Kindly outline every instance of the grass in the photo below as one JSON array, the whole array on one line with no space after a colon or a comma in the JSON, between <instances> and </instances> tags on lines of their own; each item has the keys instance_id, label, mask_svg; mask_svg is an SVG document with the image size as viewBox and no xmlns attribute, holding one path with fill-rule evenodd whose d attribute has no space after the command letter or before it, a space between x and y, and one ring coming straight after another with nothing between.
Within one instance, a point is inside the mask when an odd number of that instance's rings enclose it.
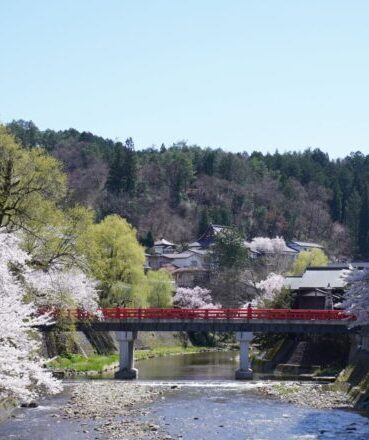
<instances>
[{"instance_id":1,"label":"grass","mask_svg":"<svg viewBox=\"0 0 369 440\"><path fill-rule=\"evenodd\" d=\"M277 385L273 385L273 387L277 392L279 395L283 396L293 394L299 391L300 388L297 386L291 385L293 386L291 386L276 384Z\"/></svg>"},{"instance_id":2,"label":"grass","mask_svg":"<svg viewBox=\"0 0 369 440\"><path fill-rule=\"evenodd\" d=\"M48 363L48 367L54 369L69 369L78 372L84 372L91 371L102 372L104 368L119 361L119 354L103 355L95 355L86 357L76 354L71 354L66 356L60 356ZM159 346L151 349L135 350L135 360L142 360L150 358L174 355L191 353L195 353L203 351L209 351L209 348L205 347L189 347L185 348L180 346Z\"/></svg>"},{"instance_id":3,"label":"grass","mask_svg":"<svg viewBox=\"0 0 369 440\"><path fill-rule=\"evenodd\" d=\"M326 368L321 368L315 371L315 376L335 376L337 377L342 370L342 368L336 367L328 367Z\"/></svg>"},{"instance_id":4,"label":"grass","mask_svg":"<svg viewBox=\"0 0 369 440\"><path fill-rule=\"evenodd\" d=\"M59 356L48 364L48 367L55 369L71 369L77 372L81 372L94 371L101 372L105 367L114 363L118 362L119 358L119 354L105 355L96 355L85 357L81 355L75 354L71 354L66 356Z\"/></svg>"}]
</instances>

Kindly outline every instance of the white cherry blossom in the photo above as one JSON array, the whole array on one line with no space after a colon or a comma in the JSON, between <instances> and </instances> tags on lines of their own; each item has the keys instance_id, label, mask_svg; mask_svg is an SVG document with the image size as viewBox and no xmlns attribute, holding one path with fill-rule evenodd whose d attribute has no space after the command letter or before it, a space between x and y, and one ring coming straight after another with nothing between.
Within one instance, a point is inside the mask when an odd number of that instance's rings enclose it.
<instances>
[{"instance_id":1,"label":"white cherry blossom","mask_svg":"<svg viewBox=\"0 0 369 440\"><path fill-rule=\"evenodd\" d=\"M191 308L195 309L200 308L218 308L222 307L218 304L213 304L211 295L209 290L197 286L193 288L177 288L176 293L173 299L173 304L178 307L183 308Z\"/></svg>"}]
</instances>

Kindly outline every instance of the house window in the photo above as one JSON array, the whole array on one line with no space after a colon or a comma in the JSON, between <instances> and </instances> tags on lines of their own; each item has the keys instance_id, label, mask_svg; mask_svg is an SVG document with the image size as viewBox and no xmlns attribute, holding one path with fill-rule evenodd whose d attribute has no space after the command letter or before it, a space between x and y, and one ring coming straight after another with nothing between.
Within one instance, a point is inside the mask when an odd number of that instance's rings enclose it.
<instances>
[{"instance_id":1,"label":"house window","mask_svg":"<svg viewBox=\"0 0 369 440\"><path fill-rule=\"evenodd\" d=\"M191 260L191 266L193 267L197 267L198 266L198 262L195 260Z\"/></svg>"}]
</instances>

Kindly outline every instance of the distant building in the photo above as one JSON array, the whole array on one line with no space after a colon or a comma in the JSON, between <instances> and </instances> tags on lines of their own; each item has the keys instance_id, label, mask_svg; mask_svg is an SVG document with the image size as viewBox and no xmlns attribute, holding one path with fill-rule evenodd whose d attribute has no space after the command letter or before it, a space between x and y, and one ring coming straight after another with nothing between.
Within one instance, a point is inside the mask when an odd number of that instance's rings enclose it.
<instances>
[{"instance_id":1,"label":"distant building","mask_svg":"<svg viewBox=\"0 0 369 440\"><path fill-rule=\"evenodd\" d=\"M154 248L153 246L154 252L155 254L172 253L175 251L176 247L176 245L167 240L163 238L159 240L154 242Z\"/></svg>"},{"instance_id":2,"label":"distant building","mask_svg":"<svg viewBox=\"0 0 369 440\"><path fill-rule=\"evenodd\" d=\"M315 243L308 242L296 241L295 240L287 243L287 246L292 249L296 250L297 252L313 250L313 249L317 249L324 250L324 248L322 245Z\"/></svg>"},{"instance_id":3,"label":"distant building","mask_svg":"<svg viewBox=\"0 0 369 440\"><path fill-rule=\"evenodd\" d=\"M185 251L187 252L168 254L162 254L162 261L169 263L179 268L191 267L194 268L202 268L204 265L204 256L198 252L192 251Z\"/></svg>"},{"instance_id":4,"label":"distant building","mask_svg":"<svg viewBox=\"0 0 369 440\"><path fill-rule=\"evenodd\" d=\"M308 267L302 276L291 276L285 278L285 287L296 293L294 307L301 309L329 309L334 308L334 305L341 302L346 284L344 277L344 273L348 266L341 267L332 267L328 266L322 267Z\"/></svg>"},{"instance_id":5,"label":"distant building","mask_svg":"<svg viewBox=\"0 0 369 440\"><path fill-rule=\"evenodd\" d=\"M264 256L273 256L278 255L286 257L289 260L293 260L298 256L298 251L284 244L284 246L277 249L258 249L253 246L252 242L244 241L245 247L249 249L249 254L251 258L256 258Z\"/></svg>"},{"instance_id":6,"label":"distant building","mask_svg":"<svg viewBox=\"0 0 369 440\"><path fill-rule=\"evenodd\" d=\"M222 225L210 224L206 230L202 235L197 241L196 243L199 243L201 247L206 249L210 247L214 243L216 236L224 230L230 228Z\"/></svg>"},{"instance_id":7,"label":"distant building","mask_svg":"<svg viewBox=\"0 0 369 440\"><path fill-rule=\"evenodd\" d=\"M210 277L210 273L207 269L199 268L180 268L172 272L175 282L178 287L185 287L192 288L196 286L200 286L201 287L206 286L208 282Z\"/></svg>"},{"instance_id":8,"label":"distant building","mask_svg":"<svg viewBox=\"0 0 369 440\"><path fill-rule=\"evenodd\" d=\"M206 268L207 266L206 258L207 252L203 250L197 249L195 250L189 250L184 252L166 253L164 252L160 254L148 255L146 256L148 264L151 269L159 269L167 265L171 265L177 268Z\"/></svg>"},{"instance_id":9,"label":"distant building","mask_svg":"<svg viewBox=\"0 0 369 440\"><path fill-rule=\"evenodd\" d=\"M191 250L196 249L201 249L201 244L197 241L193 242L188 244L188 248Z\"/></svg>"}]
</instances>

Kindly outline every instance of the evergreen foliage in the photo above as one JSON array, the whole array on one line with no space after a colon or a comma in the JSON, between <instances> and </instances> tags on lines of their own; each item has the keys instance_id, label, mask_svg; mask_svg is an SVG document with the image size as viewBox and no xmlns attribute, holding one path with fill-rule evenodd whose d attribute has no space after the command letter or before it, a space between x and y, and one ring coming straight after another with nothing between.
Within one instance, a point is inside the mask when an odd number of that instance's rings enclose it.
<instances>
[{"instance_id":1,"label":"evergreen foliage","mask_svg":"<svg viewBox=\"0 0 369 440\"><path fill-rule=\"evenodd\" d=\"M31 151L42 147L63 162L68 175L71 188L70 200L84 204L97 210L99 218L114 213L126 218L137 228L140 236L144 236L150 229L155 236L167 235L170 240L179 242L190 240L203 231L206 217L213 222L236 225L245 237L264 236L282 236L286 239L315 240L323 242L334 256L369 258L367 232L369 224L367 187L369 183L369 156L356 151L341 159L333 160L319 149L308 149L302 152L291 152L268 154L257 152L231 153L218 149L214 150L180 142L169 147L162 145L159 150L154 147L138 151L133 149L133 142L130 138L123 144L88 133L70 129L62 131L40 130L30 121L19 120L8 124L7 129Z\"/></svg>"}]
</instances>

